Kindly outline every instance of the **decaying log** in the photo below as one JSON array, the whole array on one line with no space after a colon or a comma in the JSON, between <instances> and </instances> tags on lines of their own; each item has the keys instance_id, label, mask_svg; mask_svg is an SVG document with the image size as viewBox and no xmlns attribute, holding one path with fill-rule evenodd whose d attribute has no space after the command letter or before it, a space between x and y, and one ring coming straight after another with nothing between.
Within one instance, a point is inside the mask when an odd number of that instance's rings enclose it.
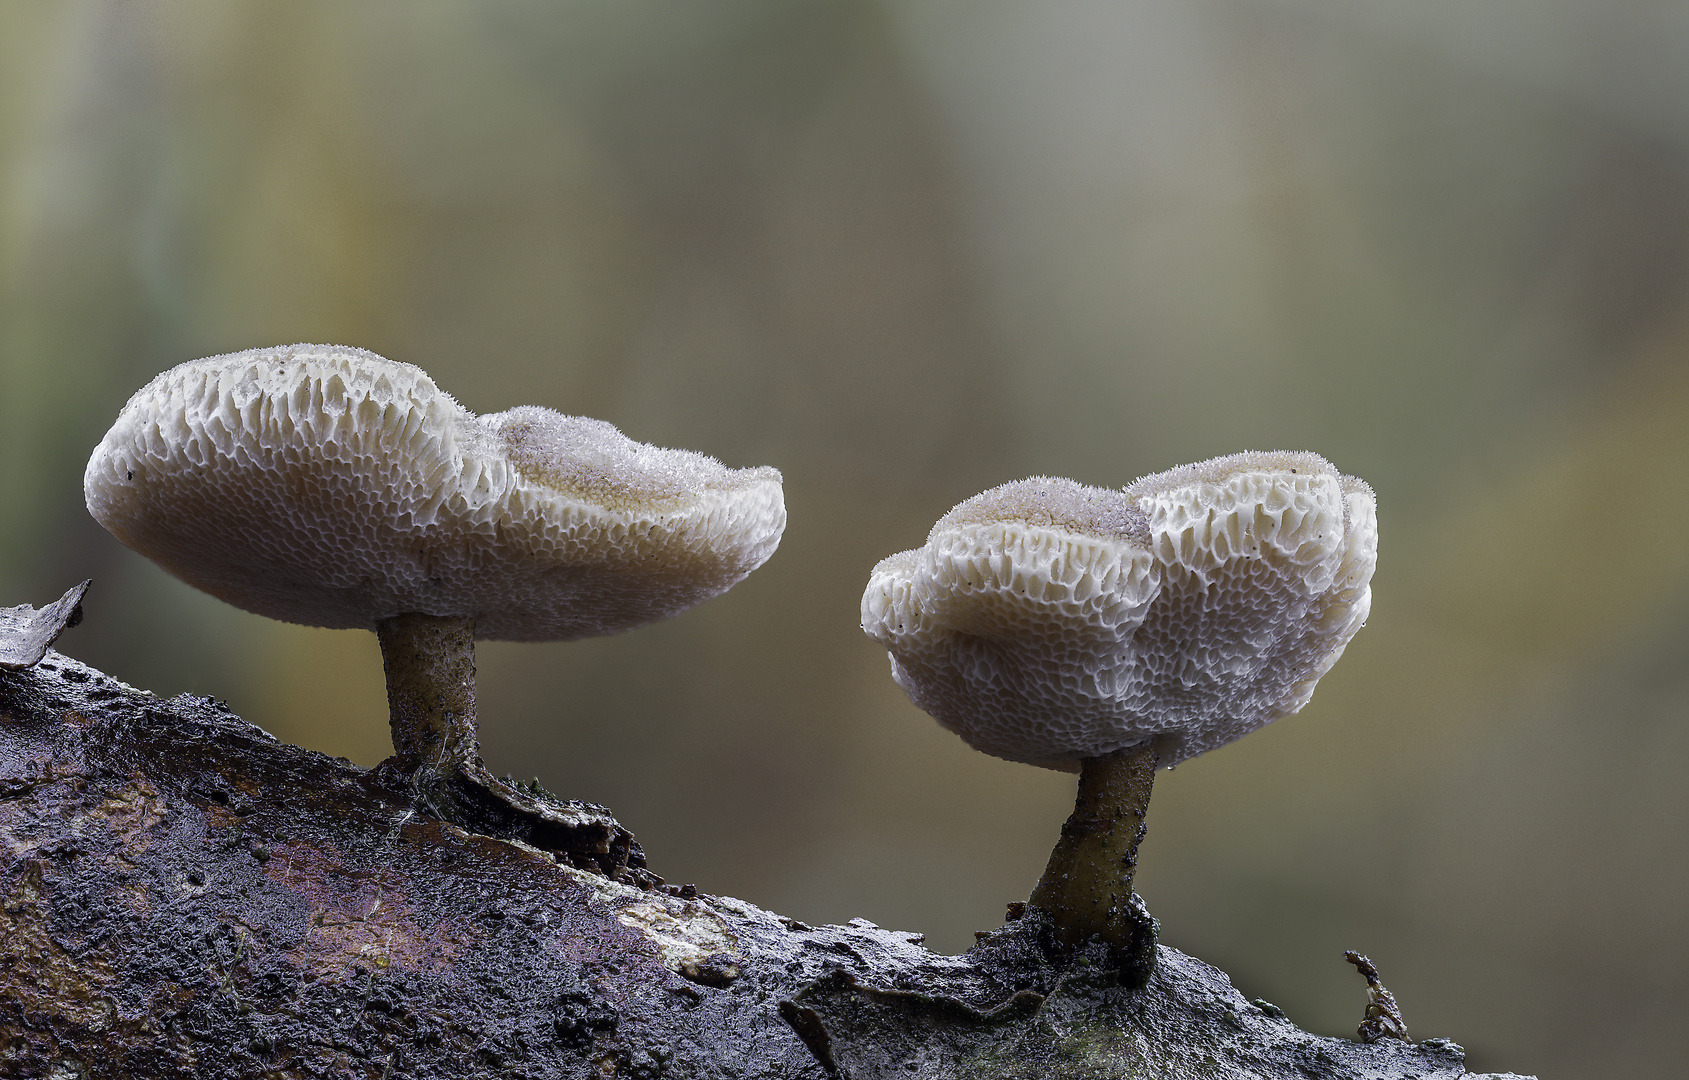
<instances>
[{"instance_id":1,"label":"decaying log","mask_svg":"<svg viewBox=\"0 0 1689 1080\"><path fill-rule=\"evenodd\" d=\"M1220 971L1164 946L1147 987L1123 990L1097 953L1055 963L1047 928L1034 914L1006 924L960 957L931 954L916 936L863 923L813 928L737 900L670 886L639 866L638 849L604 809L529 792L548 828L512 827L505 838L478 835L422 817L390 768L366 769L280 743L207 698L156 699L50 650L38 663L0 672L0 1077L749 1078L1038 1077L1460 1078L1463 1052L1447 1040L1354 1042L1305 1034L1271 1007L1248 1003Z\"/></svg>"}]
</instances>

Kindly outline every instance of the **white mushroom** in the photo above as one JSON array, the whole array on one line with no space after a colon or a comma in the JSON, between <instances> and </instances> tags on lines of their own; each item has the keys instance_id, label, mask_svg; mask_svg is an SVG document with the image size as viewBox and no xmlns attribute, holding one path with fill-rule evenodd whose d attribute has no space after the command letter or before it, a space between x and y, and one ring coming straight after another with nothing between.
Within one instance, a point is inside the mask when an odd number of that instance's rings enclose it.
<instances>
[{"instance_id":1,"label":"white mushroom","mask_svg":"<svg viewBox=\"0 0 1689 1080\"><path fill-rule=\"evenodd\" d=\"M286 622L378 631L387 667L396 747L402 757L446 769L475 755L472 639L561 640L616 632L675 614L734 585L772 555L786 523L780 474L772 468L733 470L704 455L637 444L608 423L529 406L477 418L444 392L419 368L343 346L299 345L247 351L185 363L162 374L132 397L89 461L84 482L89 511L113 535L181 579L236 606Z\"/></svg>"},{"instance_id":2,"label":"white mushroom","mask_svg":"<svg viewBox=\"0 0 1689 1080\"><path fill-rule=\"evenodd\" d=\"M1178 763L1300 709L1367 616L1376 550L1375 504L1370 488L1311 453L1251 453L1222 457L1145 477L1119 492L1041 476L993 489L957 505L935 525L925 546L884 559L874 570L861 604L863 630L889 650L894 677L916 704L977 749L1006 759L1082 772L1079 802L1031 903L1052 912L1070 945L1097 933L1124 950L1132 866L1155 767Z\"/></svg>"}]
</instances>

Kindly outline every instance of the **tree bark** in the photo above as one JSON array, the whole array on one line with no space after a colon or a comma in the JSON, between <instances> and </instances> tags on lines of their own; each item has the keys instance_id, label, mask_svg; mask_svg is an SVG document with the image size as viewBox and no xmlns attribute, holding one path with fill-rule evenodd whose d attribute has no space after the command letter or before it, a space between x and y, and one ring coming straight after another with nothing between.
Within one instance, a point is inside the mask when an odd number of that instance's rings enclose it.
<instances>
[{"instance_id":1,"label":"tree bark","mask_svg":"<svg viewBox=\"0 0 1689 1080\"><path fill-rule=\"evenodd\" d=\"M1123 988L1103 953L1057 949L1049 919L1035 910L986 935L964 956L933 955L914 936L861 922L813 928L738 900L668 885L642 867L637 845L604 809L520 787L470 831L426 817L396 768L364 769L278 742L213 701L185 696L161 701L52 651L37 664L0 670L0 1077L104 1077L729 1078L763 1080L973 1077L1465 1077L1460 1048L1446 1041L1362 1043L1305 1034L1269 1005L1248 1003L1218 970L1166 947L1142 989Z\"/></svg>"}]
</instances>

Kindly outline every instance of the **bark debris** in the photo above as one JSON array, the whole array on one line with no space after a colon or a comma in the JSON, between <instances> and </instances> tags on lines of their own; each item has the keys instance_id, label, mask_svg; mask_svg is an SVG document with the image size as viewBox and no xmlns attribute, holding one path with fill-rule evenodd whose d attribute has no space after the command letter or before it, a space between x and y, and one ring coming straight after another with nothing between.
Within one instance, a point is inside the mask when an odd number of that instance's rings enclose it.
<instances>
[{"instance_id":1,"label":"bark debris","mask_svg":"<svg viewBox=\"0 0 1689 1080\"><path fill-rule=\"evenodd\" d=\"M20 669L32 666L40 661L64 629L76 626L82 618L81 602L92 580L85 580L66 592L59 600L38 610L27 604L0 609L0 668Z\"/></svg>"}]
</instances>

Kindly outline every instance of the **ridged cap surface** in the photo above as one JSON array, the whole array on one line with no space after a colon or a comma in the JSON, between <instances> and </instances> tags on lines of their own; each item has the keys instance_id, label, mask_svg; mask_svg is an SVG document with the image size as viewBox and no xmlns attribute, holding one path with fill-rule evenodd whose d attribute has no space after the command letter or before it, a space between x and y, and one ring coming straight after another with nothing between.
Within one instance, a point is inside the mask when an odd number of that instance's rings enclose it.
<instances>
[{"instance_id":1,"label":"ridged cap surface","mask_svg":"<svg viewBox=\"0 0 1689 1080\"><path fill-rule=\"evenodd\" d=\"M437 387L423 370L347 346L299 345L253 350L184 363L162 374L133 396L88 462L84 489L90 513L114 535L179 578L240 608L288 622L336 628L371 628L378 619L409 613L474 617L477 638L559 641L615 632L677 613L732 586L772 555L786 523L780 474L773 468L731 469L704 455L637 444L608 423L529 406L478 418Z\"/></svg>"},{"instance_id":2,"label":"ridged cap surface","mask_svg":"<svg viewBox=\"0 0 1689 1080\"><path fill-rule=\"evenodd\" d=\"M1157 736L1168 736L1165 764L1175 764L1300 709L1367 617L1378 535L1372 489L1310 452L1248 453L1213 459L1144 477L1123 490L1095 489L1067 479L1036 477L992 489L961 503L937 522L924 547L895 555L876 565L862 601L862 627L890 653L893 676L916 704L977 749L1010 760L1060 768Z\"/></svg>"}]
</instances>

